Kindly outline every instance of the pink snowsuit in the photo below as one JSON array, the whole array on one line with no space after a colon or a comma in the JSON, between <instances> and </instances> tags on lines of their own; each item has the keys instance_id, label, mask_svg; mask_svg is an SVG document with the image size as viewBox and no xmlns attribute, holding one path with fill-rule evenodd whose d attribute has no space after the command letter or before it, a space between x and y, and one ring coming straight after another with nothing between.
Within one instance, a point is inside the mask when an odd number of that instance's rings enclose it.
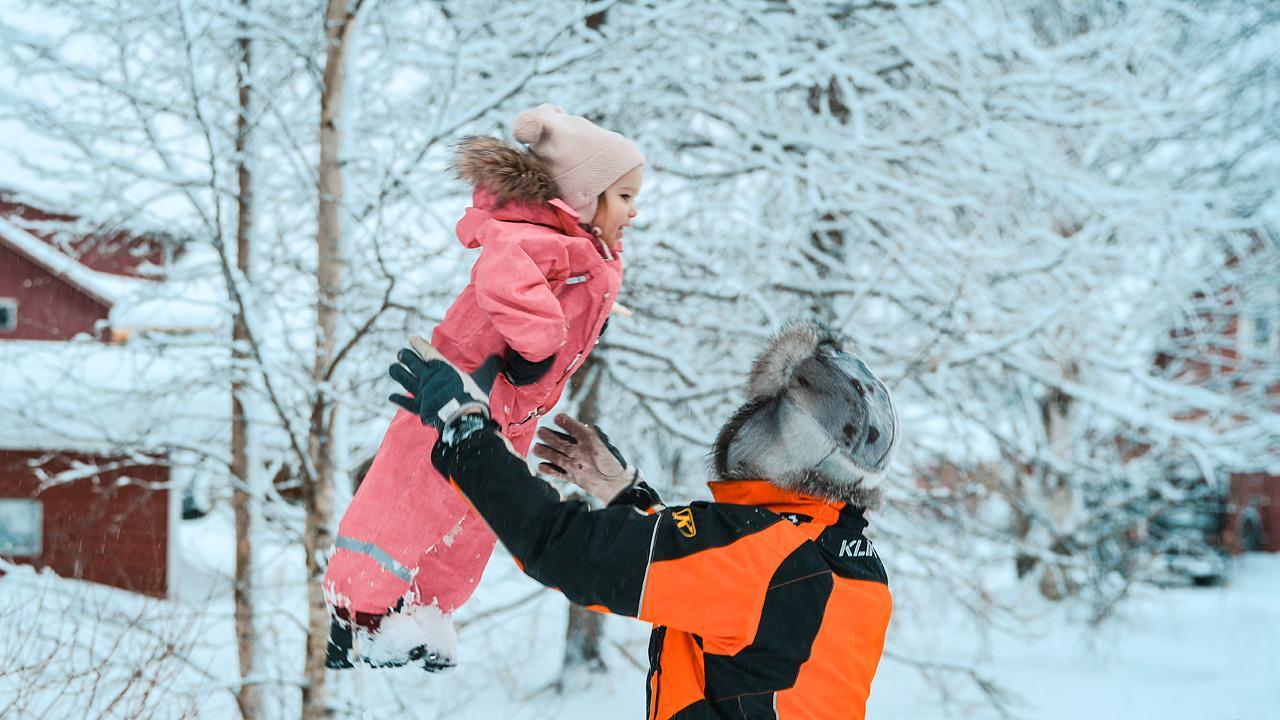
<instances>
[{"instance_id":1,"label":"pink snowsuit","mask_svg":"<svg viewBox=\"0 0 1280 720\"><path fill-rule=\"evenodd\" d=\"M532 362L554 355L551 369L535 384L516 388L500 373L490 397L491 413L518 452L527 453L540 417L556 404L569 378L590 353L613 306L622 279L622 261L579 224L578 216L561 200L497 203L493 194L478 185L470 207L457 225L457 237L466 248L482 248L468 284L432 334L432 344L461 369L472 371L491 355L501 355L508 346ZM397 411L369 470L339 526L336 550L330 559L324 583L331 604L346 611L382 615L404 597L406 604L437 605L442 612L451 613L471 596L493 550L496 537L452 485L433 468L430 457L437 433L409 412Z\"/></svg>"}]
</instances>

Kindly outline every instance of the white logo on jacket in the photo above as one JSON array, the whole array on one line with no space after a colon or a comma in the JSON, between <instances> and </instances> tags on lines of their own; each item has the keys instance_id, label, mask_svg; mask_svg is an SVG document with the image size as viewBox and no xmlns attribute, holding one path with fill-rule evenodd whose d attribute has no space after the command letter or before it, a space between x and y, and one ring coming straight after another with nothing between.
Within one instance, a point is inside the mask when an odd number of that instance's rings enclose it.
<instances>
[{"instance_id":1,"label":"white logo on jacket","mask_svg":"<svg viewBox=\"0 0 1280 720\"><path fill-rule=\"evenodd\" d=\"M841 545L839 553L839 557L879 557L876 551L869 540L863 539L856 539L854 540L841 540Z\"/></svg>"}]
</instances>

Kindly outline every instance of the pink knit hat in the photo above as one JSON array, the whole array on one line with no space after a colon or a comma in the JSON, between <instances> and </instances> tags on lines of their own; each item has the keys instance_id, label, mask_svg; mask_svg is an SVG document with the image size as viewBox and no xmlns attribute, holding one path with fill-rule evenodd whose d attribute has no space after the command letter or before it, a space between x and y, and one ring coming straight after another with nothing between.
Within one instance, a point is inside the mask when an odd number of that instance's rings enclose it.
<instances>
[{"instance_id":1,"label":"pink knit hat","mask_svg":"<svg viewBox=\"0 0 1280 720\"><path fill-rule=\"evenodd\" d=\"M617 133L601 128L584 118L567 114L562 108L548 104L543 104L533 109L520 113L513 122L513 134L516 140L526 145L548 168L563 200L578 213L582 223L590 223L595 215L599 195L630 170L645 163L645 159L633 143Z\"/></svg>"}]
</instances>

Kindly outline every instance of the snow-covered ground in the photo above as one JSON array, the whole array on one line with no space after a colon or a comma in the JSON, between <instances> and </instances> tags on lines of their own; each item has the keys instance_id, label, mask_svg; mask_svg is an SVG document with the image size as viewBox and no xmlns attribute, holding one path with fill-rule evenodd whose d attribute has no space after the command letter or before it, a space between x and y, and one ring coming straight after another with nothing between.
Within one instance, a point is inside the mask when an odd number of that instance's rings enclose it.
<instances>
[{"instance_id":1,"label":"snow-covered ground","mask_svg":"<svg viewBox=\"0 0 1280 720\"><path fill-rule=\"evenodd\" d=\"M905 610L896 613L868 710L868 718L986 718L1000 715L968 676L945 669L963 663L998 684L1015 716L1048 720L1075 718L1242 719L1280 717L1280 555L1250 555L1234 561L1229 585L1206 589L1142 589L1105 624L1090 628L1070 606L1041 605L1017 633L980 632L944 599L898 598ZM237 717L231 684L235 678L229 587L232 553L229 519L217 513L182 525L180 589L175 600L159 601L11 566L0 582L0 623L6 630L0 645L9 661L0 674L0 717ZM334 675L331 690L340 717L564 719L643 718L647 625L622 618L606 617L607 674L568 678L563 693L557 693L566 617L566 601L523 577L499 550L476 596L460 616L461 667L434 676L414 669L348 671ZM302 673L298 649L302 635L300 556L283 545L263 557L261 600L272 608L260 634L268 655L257 675L271 688L286 686ZM272 717L295 717L295 704L272 705ZM909 658L937 665L930 673L895 658Z\"/></svg>"},{"instance_id":2,"label":"snow-covered ground","mask_svg":"<svg viewBox=\"0 0 1280 720\"><path fill-rule=\"evenodd\" d=\"M896 617L887 648L922 660L925 651L939 663L968 662L1011 694L1009 709L1020 717L1048 720L1128 718L1222 720L1280 718L1280 554L1253 554L1232 560L1230 584L1219 588L1138 589L1133 598L1101 626L1092 627L1065 608L1048 607L1040 619L1023 625L1024 637L998 633L983 643L957 613L933 606L926 618ZM944 703L917 670L886 659L875 681L868 713L870 718L997 718L989 703L982 702L973 684L955 676L944 680L958 692Z\"/></svg>"}]
</instances>

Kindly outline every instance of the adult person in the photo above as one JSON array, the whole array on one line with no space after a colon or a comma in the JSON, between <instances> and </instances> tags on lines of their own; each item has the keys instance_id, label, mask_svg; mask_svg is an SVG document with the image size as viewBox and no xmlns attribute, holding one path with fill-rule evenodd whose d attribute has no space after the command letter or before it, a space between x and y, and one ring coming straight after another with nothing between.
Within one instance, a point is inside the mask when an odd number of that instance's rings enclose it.
<instances>
[{"instance_id":1,"label":"adult person","mask_svg":"<svg viewBox=\"0 0 1280 720\"><path fill-rule=\"evenodd\" d=\"M595 511L582 501L563 501L548 483L533 475L487 414L486 378L464 375L418 337L390 373L410 393L396 398L441 432L432 454L433 463L465 496L529 576L589 608L642 619L653 624L647 693L649 718L862 718L892 609L882 561L864 532L866 509L880 504L880 484L898 440L897 416L887 388L828 328L800 321L775 336L752 366L747 401L721 429L714 450L715 479L709 486L716 501L666 507L599 432L564 417L560 423L566 434L542 433L542 472L573 481L609 504Z\"/></svg>"}]
</instances>

